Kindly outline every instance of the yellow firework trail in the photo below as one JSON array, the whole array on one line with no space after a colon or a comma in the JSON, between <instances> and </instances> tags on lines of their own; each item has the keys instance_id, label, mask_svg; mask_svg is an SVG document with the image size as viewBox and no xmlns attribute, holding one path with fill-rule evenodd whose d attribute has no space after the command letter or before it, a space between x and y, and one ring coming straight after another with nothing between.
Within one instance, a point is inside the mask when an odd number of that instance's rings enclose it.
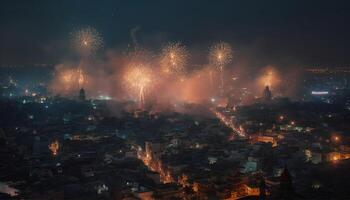
<instances>
[{"instance_id":1,"label":"yellow firework trail","mask_svg":"<svg viewBox=\"0 0 350 200\"><path fill-rule=\"evenodd\" d=\"M148 88L152 85L153 81L153 77L152 70L147 66L143 64L130 64L124 76L124 81L127 88L133 95L137 95L137 97L141 107L145 104L145 95Z\"/></svg>"},{"instance_id":2,"label":"yellow firework trail","mask_svg":"<svg viewBox=\"0 0 350 200\"><path fill-rule=\"evenodd\" d=\"M232 49L230 45L230 44L223 42L219 42L211 47L210 51L209 58L211 65L211 66L215 67L220 71L221 75L221 95L223 95L224 91L224 68L232 61L233 53Z\"/></svg>"}]
</instances>

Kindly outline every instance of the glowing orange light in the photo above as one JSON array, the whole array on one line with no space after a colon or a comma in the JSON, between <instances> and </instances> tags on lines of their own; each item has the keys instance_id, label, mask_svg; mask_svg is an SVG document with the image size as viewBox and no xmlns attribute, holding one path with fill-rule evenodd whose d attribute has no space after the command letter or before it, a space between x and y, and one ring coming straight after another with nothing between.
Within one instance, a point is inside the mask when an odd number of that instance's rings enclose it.
<instances>
[{"instance_id":1,"label":"glowing orange light","mask_svg":"<svg viewBox=\"0 0 350 200\"><path fill-rule=\"evenodd\" d=\"M220 52L218 55L218 59L221 60L222 58L222 54Z\"/></svg>"},{"instance_id":2,"label":"glowing orange light","mask_svg":"<svg viewBox=\"0 0 350 200\"><path fill-rule=\"evenodd\" d=\"M65 84L71 83L72 79L73 79L74 73L70 70L65 70L67 71L63 71L61 74L61 78L62 82L67 83Z\"/></svg>"},{"instance_id":3,"label":"glowing orange light","mask_svg":"<svg viewBox=\"0 0 350 200\"><path fill-rule=\"evenodd\" d=\"M127 88L134 92L138 97L138 100L141 108L143 107L145 103L145 99L146 91L151 85L153 81L153 76L152 71L149 67L142 64L130 64L129 68L124 77L125 85L126 83Z\"/></svg>"},{"instance_id":4,"label":"glowing orange light","mask_svg":"<svg viewBox=\"0 0 350 200\"><path fill-rule=\"evenodd\" d=\"M84 74L82 69L78 69L77 71L78 75L78 81L79 87L83 87L81 86L85 83L85 79Z\"/></svg>"},{"instance_id":5,"label":"glowing orange light","mask_svg":"<svg viewBox=\"0 0 350 200\"><path fill-rule=\"evenodd\" d=\"M59 144L57 140L55 140L55 141L49 144L49 148L53 156L56 156L58 153L59 148Z\"/></svg>"},{"instance_id":6,"label":"glowing orange light","mask_svg":"<svg viewBox=\"0 0 350 200\"><path fill-rule=\"evenodd\" d=\"M279 74L277 70L273 67L272 66L268 66L268 67L264 69L258 80L258 82L259 88L263 88L267 86L273 89L277 87L280 82Z\"/></svg>"},{"instance_id":7,"label":"glowing orange light","mask_svg":"<svg viewBox=\"0 0 350 200\"><path fill-rule=\"evenodd\" d=\"M339 143L341 141L341 137L338 135L333 135L331 138L331 140L335 143Z\"/></svg>"}]
</instances>

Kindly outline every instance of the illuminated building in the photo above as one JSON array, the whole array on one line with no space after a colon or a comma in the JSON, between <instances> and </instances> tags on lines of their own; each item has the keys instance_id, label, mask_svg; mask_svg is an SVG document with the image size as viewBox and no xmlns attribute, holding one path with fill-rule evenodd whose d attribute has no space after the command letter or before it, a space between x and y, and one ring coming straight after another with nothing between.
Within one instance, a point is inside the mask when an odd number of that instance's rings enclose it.
<instances>
[{"instance_id":1,"label":"illuminated building","mask_svg":"<svg viewBox=\"0 0 350 200\"><path fill-rule=\"evenodd\" d=\"M350 159L350 153L342 152L331 152L327 154L326 157L329 162L334 162L347 159Z\"/></svg>"},{"instance_id":2,"label":"illuminated building","mask_svg":"<svg viewBox=\"0 0 350 200\"><path fill-rule=\"evenodd\" d=\"M251 142L254 143L258 142L267 143L271 143L273 147L276 147L278 144L275 138L271 136L264 136L256 135L258 136L253 135L252 137L251 135Z\"/></svg>"}]
</instances>

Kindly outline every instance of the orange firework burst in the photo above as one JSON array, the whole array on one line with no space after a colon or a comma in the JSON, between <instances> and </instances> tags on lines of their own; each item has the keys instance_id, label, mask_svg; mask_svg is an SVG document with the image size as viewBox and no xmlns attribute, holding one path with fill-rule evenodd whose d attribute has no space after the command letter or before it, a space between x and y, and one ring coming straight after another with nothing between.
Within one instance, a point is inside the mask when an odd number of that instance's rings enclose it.
<instances>
[{"instance_id":1,"label":"orange firework burst","mask_svg":"<svg viewBox=\"0 0 350 200\"><path fill-rule=\"evenodd\" d=\"M128 69L124 76L124 81L127 88L131 91L132 91L133 95L137 95L137 97L141 107L144 105L145 101L145 94L148 88L149 88L153 81L153 76L151 69L147 66L143 64L133 64L129 65Z\"/></svg>"},{"instance_id":2,"label":"orange firework burst","mask_svg":"<svg viewBox=\"0 0 350 200\"><path fill-rule=\"evenodd\" d=\"M228 43L222 42L216 44L211 47L210 52L209 59L211 64L215 66L221 71L225 68L224 67L232 61L232 57L233 52L231 47Z\"/></svg>"},{"instance_id":3,"label":"orange firework burst","mask_svg":"<svg viewBox=\"0 0 350 200\"><path fill-rule=\"evenodd\" d=\"M185 72L185 68L189 57L189 53L186 49L186 47L179 42L175 42L177 43L170 43L162 49L162 51L160 63L161 65L162 71L168 74L176 74L180 75L184 73Z\"/></svg>"},{"instance_id":4,"label":"orange firework burst","mask_svg":"<svg viewBox=\"0 0 350 200\"><path fill-rule=\"evenodd\" d=\"M81 54L86 55L90 55L97 51L97 50L103 46L103 40L98 31L95 29L91 27L87 27L77 31L73 33L73 42L74 46Z\"/></svg>"}]
</instances>

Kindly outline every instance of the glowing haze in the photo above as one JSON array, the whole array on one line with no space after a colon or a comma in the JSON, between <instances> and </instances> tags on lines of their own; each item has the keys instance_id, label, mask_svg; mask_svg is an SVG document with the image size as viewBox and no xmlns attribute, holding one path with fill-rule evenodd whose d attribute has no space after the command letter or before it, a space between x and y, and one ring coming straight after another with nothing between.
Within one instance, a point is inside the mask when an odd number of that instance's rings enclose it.
<instances>
[{"instance_id":1,"label":"glowing haze","mask_svg":"<svg viewBox=\"0 0 350 200\"><path fill-rule=\"evenodd\" d=\"M265 86L269 86L275 93L282 83L277 67L268 66L261 70L252 70L241 64L235 63L234 67L230 65L233 57L233 51L230 43L220 42L211 46L209 56L204 48L188 50L184 45L178 42L168 44L155 53L139 45L133 49L115 50L102 51L102 38L94 28L86 28L75 33L76 39L74 43L81 55L79 61L66 61L56 66L54 77L50 85L51 93L75 98L80 88L84 88L88 98L111 98L118 101L133 101L138 108L145 108L146 104L155 109L169 109L182 110L184 103L208 105L221 102L228 102L228 98L236 97L244 102L253 102L248 100L261 95L261 92ZM103 57L92 56L100 49ZM193 58L192 54L201 55L201 60ZM203 63L203 59L208 61L202 65L195 64L199 62ZM221 91L220 96L217 91Z\"/></svg>"},{"instance_id":2,"label":"glowing haze","mask_svg":"<svg viewBox=\"0 0 350 200\"><path fill-rule=\"evenodd\" d=\"M140 107L143 108L146 102L146 92L153 82L153 76L152 71L149 66L139 63L131 63L127 68L126 72L124 75L124 84L133 97L138 100Z\"/></svg>"},{"instance_id":3,"label":"glowing haze","mask_svg":"<svg viewBox=\"0 0 350 200\"><path fill-rule=\"evenodd\" d=\"M269 86L271 90L272 89L275 89L279 87L280 82L281 82L279 73L278 72L275 67L271 66L266 66L261 72L257 82L258 86L258 87L261 91L264 87Z\"/></svg>"}]
</instances>

